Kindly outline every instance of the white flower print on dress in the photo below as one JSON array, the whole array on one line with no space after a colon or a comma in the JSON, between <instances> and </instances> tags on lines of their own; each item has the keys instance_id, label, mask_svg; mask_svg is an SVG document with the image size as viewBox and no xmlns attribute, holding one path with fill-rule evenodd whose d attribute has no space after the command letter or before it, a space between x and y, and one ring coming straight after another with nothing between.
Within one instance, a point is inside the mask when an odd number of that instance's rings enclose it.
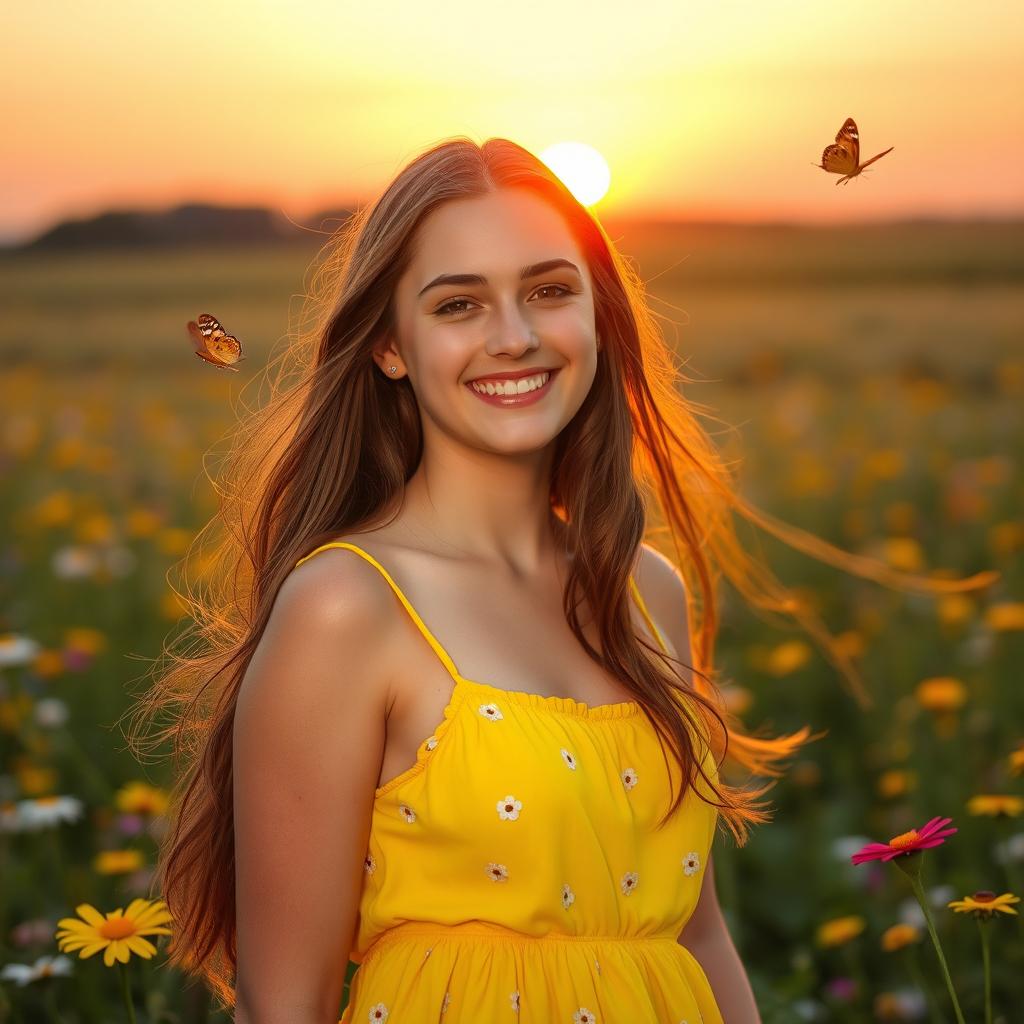
<instances>
[{"instance_id":1,"label":"white flower print on dress","mask_svg":"<svg viewBox=\"0 0 1024 1024\"><path fill-rule=\"evenodd\" d=\"M564 909L568 909L571 904L575 901L575 894L567 883L562 886L561 898L562 904Z\"/></svg>"},{"instance_id":2,"label":"white flower print on dress","mask_svg":"<svg viewBox=\"0 0 1024 1024\"><path fill-rule=\"evenodd\" d=\"M574 1013L573 1020L573 1024L596 1024L597 1019L595 1014L588 1009L582 1007Z\"/></svg>"},{"instance_id":3,"label":"white flower print on dress","mask_svg":"<svg viewBox=\"0 0 1024 1024\"><path fill-rule=\"evenodd\" d=\"M494 720L499 720L504 718L497 704L493 703L488 703L479 706L478 710L482 717Z\"/></svg>"},{"instance_id":4,"label":"white flower print on dress","mask_svg":"<svg viewBox=\"0 0 1024 1024\"><path fill-rule=\"evenodd\" d=\"M561 748L560 752L564 761L571 769L576 770L576 761L573 755L569 751L564 748Z\"/></svg>"},{"instance_id":5,"label":"white flower print on dress","mask_svg":"<svg viewBox=\"0 0 1024 1024\"><path fill-rule=\"evenodd\" d=\"M372 854L368 853L364 860L364 867L367 874L373 874L376 868L376 861Z\"/></svg>"},{"instance_id":6,"label":"white flower print on dress","mask_svg":"<svg viewBox=\"0 0 1024 1024\"><path fill-rule=\"evenodd\" d=\"M621 774L621 779L627 791L633 789L637 782L637 771L633 768L626 768Z\"/></svg>"},{"instance_id":7,"label":"white flower print on dress","mask_svg":"<svg viewBox=\"0 0 1024 1024\"><path fill-rule=\"evenodd\" d=\"M368 1018L369 1022L381 1022L386 1021L389 1015L389 1011L386 1005L381 1002L370 1008Z\"/></svg>"},{"instance_id":8,"label":"white flower print on dress","mask_svg":"<svg viewBox=\"0 0 1024 1024\"><path fill-rule=\"evenodd\" d=\"M509 996L512 1010L516 1013L520 1013L520 994L519 990L512 991Z\"/></svg>"},{"instance_id":9,"label":"white flower print on dress","mask_svg":"<svg viewBox=\"0 0 1024 1024\"><path fill-rule=\"evenodd\" d=\"M446 991L445 993L440 1012L442 1014L446 1013L449 1006L451 1000L450 991Z\"/></svg>"},{"instance_id":10,"label":"white flower print on dress","mask_svg":"<svg viewBox=\"0 0 1024 1024\"><path fill-rule=\"evenodd\" d=\"M436 736L432 736L427 739L425 747L427 751L433 750L437 743L438 742Z\"/></svg>"},{"instance_id":11,"label":"white flower print on dress","mask_svg":"<svg viewBox=\"0 0 1024 1024\"><path fill-rule=\"evenodd\" d=\"M416 819L416 813L411 807L403 803L399 807L400 812L408 823L413 823Z\"/></svg>"},{"instance_id":12,"label":"white flower print on dress","mask_svg":"<svg viewBox=\"0 0 1024 1024\"><path fill-rule=\"evenodd\" d=\"M513 795L509 794L503 799L498 801L496 807L501 820L517 820L522 806L522 802L516 799Z\"/></svg>"},{"instance_id":13,"label":"white flower print on dress","mask_svg":"<svg viewBox=\"0 0 1024 1024\"><path fill-rule=\"evenodd\" d=\"M684 872L687 876L694 874L700 867L700 860L698 852L689 852L682 861Z\"/></svg>"},{"instance_id":14,"label":"white flower print on dress","mask_svg":"<svg viewBox=\"0 0 1024 1024\"><path fill-rule=\"evenodd\" d=\"M504 882L508 880L508 869L504 864L489 862L486 867L487 874L496 882Z\"/></svg>"},{"instance_id":15,"label":"white flower print on dress","mask_svg":"<svg viewBox=\"0 0 1024 1024\"><path fill-rule=\"evenodd\" d=\"M638 874L635 872L627 872L623 877L620 884L623 893L627 895L631 894L635 889L638 883Z\"/></svg>"}]
</instances>

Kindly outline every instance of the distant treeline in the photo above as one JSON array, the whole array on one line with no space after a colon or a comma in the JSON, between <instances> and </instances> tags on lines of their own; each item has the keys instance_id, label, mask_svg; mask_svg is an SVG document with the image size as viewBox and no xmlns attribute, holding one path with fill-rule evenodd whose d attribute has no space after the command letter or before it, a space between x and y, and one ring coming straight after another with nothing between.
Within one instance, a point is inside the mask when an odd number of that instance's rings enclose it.
<instances>
[{"instance_id":1,"label":"distant treeline","mask_svg":"<svg viewBox=\"0 0 1024 1024\"><path fill-rule=\"evenodd\" d=\"M964 284L1016 283L1024 279L1024 218L956 220L924 218L847 224L745 223L621 218L600 214L601 224L626 254L643 254L644 264L667 284L673 282L728 287L743 285L888 285L937 282ZM91 218L61 222L29 242L0 252L9 257L95 251L271 248L296 245L317 248L352 215L353 209L342 207L320 211L295 223L278 210L261 207L232 207L193 203L162 211L111 210Z\"/></svg>"},{"instance_id":2,"label":"distant treeline","mask_svg":"<svg viewBox=\"0 0 1024 1024\"><path fill-rule=\"evenodd\" d=\"M278 211L262 207L231 207L191 202L163 211L129 210L110 210L89 218L62 221L28 242L14 247L15 251L55 251L98 248L257 244L272 244L297 241L303 237L303 230ZM350 209L335 209L321 212L309 217L307 227L315 230L334 229L352 214Z\"/></svg>"}]
</instances>

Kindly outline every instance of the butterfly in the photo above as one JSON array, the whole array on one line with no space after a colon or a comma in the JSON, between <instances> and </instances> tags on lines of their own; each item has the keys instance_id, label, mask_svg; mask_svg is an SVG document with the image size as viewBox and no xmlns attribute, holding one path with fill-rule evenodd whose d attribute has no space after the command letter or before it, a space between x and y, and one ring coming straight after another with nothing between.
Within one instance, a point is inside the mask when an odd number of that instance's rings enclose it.
<instances>
[{"instance_id":1,"label":"butterfly","mask_svg":"<svg viewBox=\"0 0 1024 1024\"><path fill-rule=\"evenodd\" d=\"M859 160L859 135L857 126L853 118L848 117L835 138L835 144L828 145L823 152L821 164L813 164L829 172L845 175L835 183L846 182L858 175L869 165L892 150L893 146L861 164Z\"/></svg>"},{"instance_id":2,"label":"butterfly","mask_svg":"<svg viewBox=\"0 0 1024 1024\"><path fill-rule=\"evenodd\" d=\"M188 321L187 328L195 349L195 354L200 358L217 366L238 372L238 368L232 364L242 360L241 345L237 338L226 333L218 320L210 314L202 313L193 321Z\"/></svg>"}]
</instances>

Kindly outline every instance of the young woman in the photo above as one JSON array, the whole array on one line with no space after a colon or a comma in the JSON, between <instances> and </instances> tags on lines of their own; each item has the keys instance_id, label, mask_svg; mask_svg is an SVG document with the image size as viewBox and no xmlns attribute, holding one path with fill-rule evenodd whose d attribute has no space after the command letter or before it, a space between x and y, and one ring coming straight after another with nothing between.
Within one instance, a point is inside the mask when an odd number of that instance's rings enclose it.
<instances>
[{"instance_id":1,"label":"young woman","mask_svg":"<svg viewBox=\"0 0 1024 1024\"><path fill-rule=\"evenodd\" d=\"M337 236L323 265L309 351L295 343L305 371L242 427L220 515L230 526L212 580L227 586L195 606L207 652L177 659L148 700L150 711L202 697L207 710L188 731L184 714L174 735L190 760L158 874L176 925L171 958L203 976L240 1022L334 1022L351 958L356 964L343 1021L519 1021L523 1024L754 1024L760 1017L716 898L711 845L720 817L743 846L749 825L769 820L758 788L730 786L718 776L727 748L736 767L766 776L810 738L808 729L775 740L749 737L723 707L711 672L718 570L761 608L791 613L811 629L862 697L854 671L812 612L742 552L731 527L731 508L811 552L891 582L907 579L777 524L743 503L679 387L683 380L647 309L640 281L593 218L536 157L509 141L453 139L422 153ZM659 525L671 541L672 559L646 541ZM924 589L963 589L962 582L922 580Z\"/></svg>"}]
</instances>

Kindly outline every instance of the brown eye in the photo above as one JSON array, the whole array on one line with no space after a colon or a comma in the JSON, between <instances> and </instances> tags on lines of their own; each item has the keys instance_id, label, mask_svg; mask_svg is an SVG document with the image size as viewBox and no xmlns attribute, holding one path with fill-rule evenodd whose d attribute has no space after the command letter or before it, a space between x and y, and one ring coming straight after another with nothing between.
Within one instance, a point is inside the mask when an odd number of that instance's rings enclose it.
<instances>
[{"instance_id":1,"label":"brown eye","mask_svg":"<svg viewBox=\"0 0 1024 1024\"><path fill-rule=\"evenodd\" d=\"M453 308L463 304L468 304L473 305L470 300L463 298L456 298L449 301L436 309L433 315L438 316L457 316L462 313L468 312L468 310ZM572 289L562 285L556 284L541 286L534 294L545 291L549 289L557 289L560 294L548 297L559 298L565 295L574 293Z\"/></svg>"}]
</instances>

